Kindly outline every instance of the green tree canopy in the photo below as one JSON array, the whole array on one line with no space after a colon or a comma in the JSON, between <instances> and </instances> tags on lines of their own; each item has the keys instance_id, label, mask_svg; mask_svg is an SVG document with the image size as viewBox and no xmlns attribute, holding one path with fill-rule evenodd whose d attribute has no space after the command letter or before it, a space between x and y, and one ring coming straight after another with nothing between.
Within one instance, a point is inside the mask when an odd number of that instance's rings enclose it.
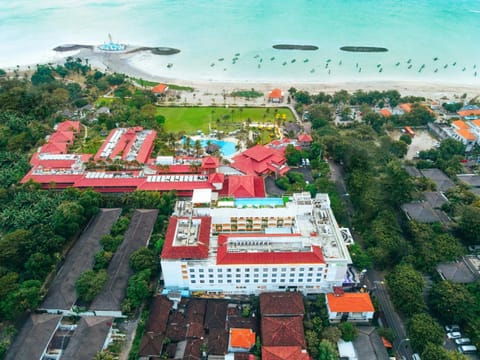
<instances>
[{"instance_id":1,"label":"green tree canopy","mask_svg":"<svg viewBox=\"0 0 480 360\"><path fill-rule=\"evenodd\" d=\"M473 317L476 303L475 299L469 291L463 285L450 282L445 280L434 284L431 289L429 296L429 301L432 309L440 319L447 323L458 323L462 324L467 323L469 319Z\"/></svg>"},{"instance_id":2,"label":"green tree canopy","mask_svg":"<svg viewBox=\"0 0 480 360\"><path fill-rule=\"evenodd\" d=\"M108 277L107 273L104 269L97 272L89 270L82 273L76 282L76 289L78 297L86 302L90 302L100 293L104 286L107 281Z\"/></svg>"},{"instance_id":3,"label":"green tree canopy","mask_svg":"<svg viewBox=\"0 0 480 360\"><path fill-rule=\"evenodd\" d=\"M421 274L408 264L397 265L387 277L387 282L390 294L392 295L393 302L396 308L403 313L408 316L415 314L420 313L427 308L423 299L423 291L425 286L425 282Z\"/></svg>"},{"instance_id":4,"label":"green tree canopy","mask_svg":"<svg viewBox=\"0 0 480 360\"><path fill-rule=\"evenodd\" d=\"M442 345L444 334L443 330L436 320L426 313L418 313L413 315L407 325L408 335L413 348L414 349L421 353L424 351L426 345L429 343L436 345Z\"/></svg>"},{"instance_id":5,"label":"green tree canopy","mask_svg":"<svg viewBox=\"0 0 480 360\"><path fill-rule=\"evenodd\" d=\"M158 259L155 251L144 247L137 250L131 254L129 261L130 266L134 272L139 272L144 270L149 269L153 272L157 271L158 265Z\"/></svg>"}]
</instances>

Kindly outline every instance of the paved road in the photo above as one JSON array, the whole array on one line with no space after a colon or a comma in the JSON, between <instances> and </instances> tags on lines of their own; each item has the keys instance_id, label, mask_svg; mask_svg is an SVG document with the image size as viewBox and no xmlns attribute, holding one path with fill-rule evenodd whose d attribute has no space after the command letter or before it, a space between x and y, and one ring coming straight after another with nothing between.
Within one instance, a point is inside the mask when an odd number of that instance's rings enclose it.
<instances>
[{"instance_id":1,"label":"paved road","mask_svg":"<svg viewBox=\"0 0 480 360\"><path fill-rule=\"evenodd\" d=\"M411 359L412 352L408 342L403 339L407 339L406 331L403 322L395 310L389 296L385 283L383 275L379 272L374 270L369 270L362 280L362 284L366 285L367 287L378 300L387 322L387 326L391 328L395 335L394 348L400 356L401 360L403 355L407 359ZM351 219L354 210L349 197L344 179L344 175L343 168L332 160L328 160L331 174L331 180L335 183L344 203L348 218L349 224L351 224ZM356 242L359 238L352 227L351 232Z\"/></svg>"}]
</instances>

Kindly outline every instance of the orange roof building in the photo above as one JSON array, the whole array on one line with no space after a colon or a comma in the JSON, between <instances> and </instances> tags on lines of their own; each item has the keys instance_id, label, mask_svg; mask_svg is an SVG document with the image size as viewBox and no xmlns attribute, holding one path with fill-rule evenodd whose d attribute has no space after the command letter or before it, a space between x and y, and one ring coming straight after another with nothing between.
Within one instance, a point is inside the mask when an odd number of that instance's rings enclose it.
<instances>
[{"instance_id":1,"label":"orange roof building","mask_svg":"<svg viewBox=\"0 0 480 360\"><path fill-rule=\"evenodd\" d=\"M164 84L159 84L152 88L152 93L156 95L160 95L166 93L164 92L168 91L168 85Z\"/></svg>"},{"instance_id":2,"label":"orange roof building","mask_svg":"<svg viewBox=\"0 0 480 360\"><path fill-rule=\"evenodd\" d=\"M307 351L298 346L262 346L262 360L311 360L311 357L309 356Z\"/></svg>"},{"instance_id":3,"label":"orange roof building","mask_svg":"<svg viewBox=\"0 0 480 360\"><path fill-rule=\"evenodd\" d=\"M229 344L228 346L229 352L247 352L255 345L256 341L256 334L251 329L237 328L230 328L229 340Z\"/></svg>"},{"instance_id":4,"label":"orange roof building","mask_svg":"<svg viewBox=\"0 0 480 360\"><path fill-rule=\"evenodd\" d=\"M467 123L461 120L457 120L452 122L452 126L457 129L469 129L469 127Z\"/></svg>"},{"instance_id":5,"label":"orange roof building","mask_svg":"<svg viewBox=\"0 0 480 360\"><path fill-rule=\"evenodd\" d=\"M382 108L379 112L382 116L387 117L392 116L392 112L388 109L386 108Z\"/></svg>"},{"instance_id":6,"label":"orange roof building","mask_svg":"<svg viewBox=\"0 0 480 360\"><path fill-rule=\"evenodd\" d=\"M458 115L467 120L471 120L478 119L480 116L480 109L478 106L472 105L468 105L457 111Z\"/></svg>"},{"instance_id":7,"label":"orange roof building","mask_svg":"<svg viewBox=\"0 0 480 360\"><path fill-rule=\"evenodd\" d=\"M364 322L368 322L372 320L375 310L372 302L368 293L344 293L338 294L330 293L326 295L327 308L329 313L329 320L331 323L335 323L343 321L357 322L361 323Z\"/></svg>"},{"instance_id":8,"label":"orange roof building","mask_svg":"<svg viewBox=\"0 0 480 360\"><path fill-rule=\"evenodd\" d=\"M279 103L283 102L284 96L282 90L278 88L274 88L269 94L268 97L269 102L278 103Z\"/></svg>"},{"instance_id":9,"label":"orange roof building","mask_svg":"<svg viewBox=\"0 0 480 360\"><path fill-rule=\"evenodd\" d=\"M400 104L399 107L401 109L406 113L412 112L411 111L411 104L409 103L402 103L404 104Z\"/></svg>"}]
</instances>

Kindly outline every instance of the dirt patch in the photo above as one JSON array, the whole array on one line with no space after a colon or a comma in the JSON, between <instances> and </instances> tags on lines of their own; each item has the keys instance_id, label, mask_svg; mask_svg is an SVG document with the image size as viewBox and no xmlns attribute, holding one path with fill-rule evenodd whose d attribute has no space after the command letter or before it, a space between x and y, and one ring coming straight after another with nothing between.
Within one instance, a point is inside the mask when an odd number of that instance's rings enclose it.
<instances>
[{"instance_id":1,"label":"dirt patch","mask_svg":"<svg viewBox=\"0 0 480 360\"><path fill-rule=\"evenodd\" d=\"M405 157L406 160L410 160L418 156L418 152L431 149L437 144L438 144L438 140L427 130L421 130L415 129L415 135L412 139L412 143L409 145L407 154ZM399 130L394 130L389 134L394 140L398 140L403 133Z\"/></svg>"}]
</instances>

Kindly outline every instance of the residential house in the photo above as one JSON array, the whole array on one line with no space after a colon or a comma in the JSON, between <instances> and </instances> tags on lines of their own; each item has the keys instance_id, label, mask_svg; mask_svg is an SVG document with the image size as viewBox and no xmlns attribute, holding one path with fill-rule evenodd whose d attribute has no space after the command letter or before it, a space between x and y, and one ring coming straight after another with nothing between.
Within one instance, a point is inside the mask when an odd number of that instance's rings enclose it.
<instances>
[{"instance_id":1,"label":"residential house","mask_svg":"<svg viewBox=\"0 0 480 360\"><path fill-rule=\"evenodd\" d=\"M339 292L326 294L326 301L330 323L338 323L344 321L359 323L367 323L372 321L375 310L369 295L368 293L348 293L341 291Z\"/></svg>"}]
</instances>

